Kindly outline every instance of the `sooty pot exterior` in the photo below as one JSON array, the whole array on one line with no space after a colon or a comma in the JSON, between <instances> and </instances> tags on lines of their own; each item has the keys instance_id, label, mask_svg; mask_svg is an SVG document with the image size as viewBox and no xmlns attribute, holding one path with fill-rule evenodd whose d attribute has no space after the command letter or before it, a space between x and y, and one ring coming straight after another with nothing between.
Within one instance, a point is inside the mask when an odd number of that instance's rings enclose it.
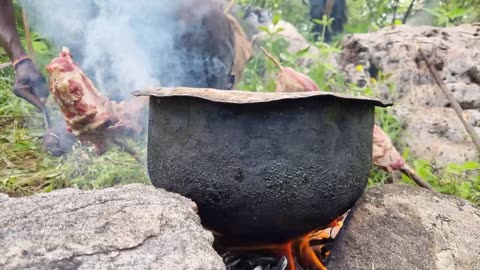
<instances>
[{"instance_id":1,"label":"sooty pot exterior","mask_svg":"<svg viewBox=\"0 0 480 270\"><path fill-rule=\"evenodd\" d=\"M364 192L371 167L372 145L372 133L374 121L374 102L366 100L347 99L329 95L315 96L293 99L282 99L265 102L238 103L220 102L192 96L151 96L150 101L148 147L148 171L153 185L186 196L197 203L200 217L204 226L229 238L257 242L281 242L306 233L326 225L336 217L349 210Z\"/></svg>"}]
</instances>

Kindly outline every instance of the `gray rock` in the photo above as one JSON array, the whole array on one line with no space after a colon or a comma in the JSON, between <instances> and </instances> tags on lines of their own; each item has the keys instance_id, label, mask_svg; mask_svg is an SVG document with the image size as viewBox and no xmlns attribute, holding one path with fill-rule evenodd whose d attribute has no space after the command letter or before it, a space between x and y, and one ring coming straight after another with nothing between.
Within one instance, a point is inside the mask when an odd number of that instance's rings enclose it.
<instances>
[{"instance_id":1,"label":"gray rock","mask_svg":"<svg viewBox=\"0 0 480 270\"><path fill-rule=\"evenodd\" d=\"M478 152L471 140L460 120L452 108L433 107L426 107L420 106L415 109L411 108L408 117L399 119L406 122L405 133L403 137L404 141L409 147L413 155L430 161L436 164L447 164L453 161L458 162L463 162L478 159ZM472 113L469 114L465 113L465 116L472 115L470 122L476 124L475 118L476 114Z\"/></svg>"},{"instance_id":2,"label":"gray rock","mask_svg":"<svg viewBox=\"0 0 480 270\"><path fill-rule=\"evenodd\" d=\"M480 24L472 24L446 28L426 26L418 26L414 27L406 25L385 28L372 33L348 35L342 42L343 48L339 60L339 67L346 77L347 81L361 85L366 81L370 81L370 77L380 72L387 75L388 79L373 88L378 90L379 95L389 94L384 89L393 82L396 87L388 97L394 101L394 115L403 122L407 130L405 136L413 138L407 142L406 147L413 150L414 154L419 153L416 157L435 162L438 167L442 167L450 163L459 163L467 160L478 159L478 153L456 114L448 112L435 117L427 115L417 115L434 108L431 112L438 111L451 106L443 93L433 79L423 59L418 52L417 48L421 48L427 55L431 56L445 83L453 96L465 110L480 110L480 73L478 68L480 64L480 51L478 47ZM426 137L420 134L433 125L445 127L443 122L448 122L448 132L434 132ZM449 144L448 151L443 151L443 158L437 158L437 146L439 142ZM462 154L465 149L475 149L470 153ZM363 70L356 69L358 65L364 66Z\"/></svg>"},{"instance_id":3,"label":"gray rock","mask_svg":"<svg viewBox=\"0 0 480 270\"><path fill-rule=\"evenodd\" d=\"M8 195L1 193L0 194L0 202L1 202L5 201L9 199Z\"/></svg>"},{"instance_id":4,"label":"gray rock","mask_svg":"<svg viewBox=\"0 0 480 270\"><path fill-rule=\"evenodd\" d=\"M0 269L6 269L202 269L225 269L224 264L212 247L213 237L211 233L203 229L196 213L196 205L190 200L175 194L149 186L134 184L126 186L87 192L70 189L61 190L29 197L6 199L0 196L0 207L2 211L0 218Z\"/></svg>"},{"instance_id":5,"label":"gray rock","mask_svg":"<svg viewBox=\"0 0 480 270\"><path fill-rule=\"evenodd\" d=\"M403 185L387 185L373 188L367 191L351 213L348 221L334 243L329 264L329 270L344 269L380 269L384 270L397 269L423 269L427 270L462 269L468 270L480 269L480 209L466 201L454 197L434 193L420 188Z\"/></svg>"}]
</instances>

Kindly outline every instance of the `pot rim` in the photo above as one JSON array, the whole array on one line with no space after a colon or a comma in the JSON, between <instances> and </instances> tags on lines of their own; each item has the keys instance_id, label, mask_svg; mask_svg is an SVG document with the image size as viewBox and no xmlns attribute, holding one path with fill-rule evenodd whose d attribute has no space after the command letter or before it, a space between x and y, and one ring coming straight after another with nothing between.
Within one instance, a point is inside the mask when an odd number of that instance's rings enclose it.
<instances>
[{"instance_id":1,"label":"pot rim","mask_svg":"<svg viewBox=\"0 0 480 270\"><path fill-rule=\"evenodd\" d=\"M193 97L207 100L215 102L237 104L265 103L275 101L306 98L313 97L333 97L341 99L363 101L368 102L375 106L382 107L387 107L393 105L391 101L384 99L361 96L353 96L330 92L319 91L297 92L255 92L236 90L222 90L207 88L177 87L151 87L143 90L131 92L135 96L171 97Z\"/></svg>"}]
</instances>

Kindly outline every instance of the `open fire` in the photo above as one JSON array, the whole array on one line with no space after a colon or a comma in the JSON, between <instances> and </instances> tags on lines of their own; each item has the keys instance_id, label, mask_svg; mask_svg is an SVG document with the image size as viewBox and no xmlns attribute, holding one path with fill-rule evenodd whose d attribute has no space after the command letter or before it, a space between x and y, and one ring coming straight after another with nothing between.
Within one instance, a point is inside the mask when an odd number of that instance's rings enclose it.
<instances>
[{"instance_id":1,"label":"open fire","mask_svg":"<svg viewBox=\"0 0 480 270\"><path fill-rule=\"evenodd\" d=\"M327 245L333 241L342 228L349 212L347 212L336 219L324 228L316 230L310 233L280 244L253 244L235 245L220 237L217 238L216 249L219 251L223 258L228 270L326 270L324 263L330 254Z\"/></svg>"}]
</instances>

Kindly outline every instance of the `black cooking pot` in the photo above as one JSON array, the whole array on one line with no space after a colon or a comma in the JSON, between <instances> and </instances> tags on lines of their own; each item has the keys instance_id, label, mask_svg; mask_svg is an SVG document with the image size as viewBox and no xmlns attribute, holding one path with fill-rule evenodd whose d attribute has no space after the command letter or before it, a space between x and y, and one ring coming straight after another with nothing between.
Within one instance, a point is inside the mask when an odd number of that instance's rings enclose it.
<instances>
[{"instance_id":1,"label":"black cooking pot","mask_svg":"<svg viewBox=\"0 0 480 270\"><path fill-rule=\"evenodd\" d=\"M135 94L150 96L148 139L148 172L154 186L189 197L197 203L201 219L204 226L229 238L252 242L282 242L326 225L352 207L365 190L371 166L374 107L389 105L376 99L359 98L319 92L285 93L261 93L182 88L170 89L165 88L147 90Z\"/></svg>"}]
</instances>

